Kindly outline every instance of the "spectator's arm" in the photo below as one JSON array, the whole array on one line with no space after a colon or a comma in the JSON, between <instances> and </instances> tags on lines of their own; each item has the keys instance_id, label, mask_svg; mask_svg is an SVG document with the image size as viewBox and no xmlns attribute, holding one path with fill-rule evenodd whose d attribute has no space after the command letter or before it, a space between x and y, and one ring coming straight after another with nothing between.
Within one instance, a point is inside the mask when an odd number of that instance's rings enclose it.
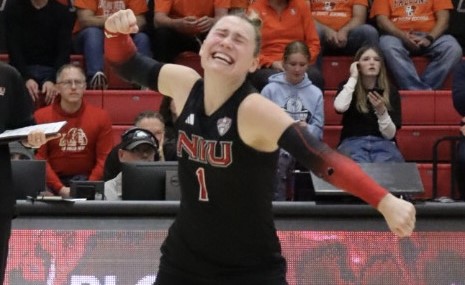
<instances>
[{"instance_id":1,"label":"spectator's arm","mask_svg":"<svg viewBox=\"0 0 465 285\"><path fill-rule=\"evenodd\" d=\"M136 17L138 28L139 26L139 31L143 29L146 24L146 20L144 15L137 15Z\"/></svg>"},{"instance_id":2,"label":"spectator's arm","mask_svg":"<svg viewBox=\"0 0 465 285\"><path fill-rule=\"evenodd\" d=\"M357 81L357 79L352 77L350 77L346 84L343 87L341 91L337 94L335 99L333 105L337 113L343 113L348 110L350 106Z\"/></svg>"},{"instance_id":3,"label":"spectator's arm","mask_svg":"<svg viewBox=\"0 0 465 285\"><path fill-rule=\"evenodd\" d=\"M104 27L104 22L105 24L106 17L102 16L96 16L94 11L87 9L78 9L77 11L77 15L79 23L81 27L81 28L92 27L92 26L97 27Z\"/></svg>"},{"instance_id":4,"label":"spectator's arm","mask_svg":"<svg viewBox=\"0 0 465 285\"><path fill-rule=\"evenodd\" d=\"M96 159L94 167L91 172L89 176L89 180L92 181L102 180L103 178L104 167L105 161L108 155L111 151L113 146L113 136L112 131L111 122L108 116L100 117L105 121L102 123L102 127L99 133L96 144Z\"/></svg>"},{"instance_id":5,"label":"spectator's arm","mask_svg":"<svg viewBox=\"0 0 465 285\"><path fill-rule=\"evenodd\" d=\"M436 20L436 24L433 28L429 33L434 39L436 39L442 35L448 28L449 24L449 11L447 10L440 10L435 12Z\"/></svg>"},{"instance_id":6,"label":"spectator's arm","mask_svg":"<svg viewBox=\"0 0 465 285\"><path fill-rule=\"evenodd\" d=\"M167 27L175 29L179 28L181 20L183 19L176 19L169 17L167 13L163 12L155 12L154 17L154 25L156 28L159 27Z\"/></svg>"},{"instance_id":7,"label":"spectator's arm","mask_svg":"<svg viewBox=\"0 0 465 285\"><path fill-rule=\"evenodd\" d=\"M377 115L379 130L383 137L389 140L393 139L396 133L396 127L393 122L388 112L386 111L381 114L375 114Z\"/></svg>"},{"instance_id":8,"label":"spectator's arm","mask_svg":"<svg viewBox=\"0 0 465 285\"><path fill-rule=\"evenodd\" d=\"M399 38L403 40L404 41L409 41L406 32L396 27L394 24L387 16L383 15L377 15L376 17L376 21L379 28L383 31L388 34Z\"/></svg>"},{"instance_id":9,"label":"spectator's arm","mask_svg":"<svg viewBox=\"0 0 465 285\"><path fill-rule=\"evenodd\" d=\"M321 140L323 139L324 116L324 111L323 96L320 96L320 98L317 103L317 105L315 109L315 113L313 115L311 119L308 123L308 128L311 133L316 137Z\"/></svg>"},{"instance_id":10,"label":"spectator's arm","mask_svg":"<svg viewBox=\"0 0 465 285\"><path fill-rule=\"evenodd\" d=\"M353 15L350 21L339 30L347 33L353 29L361 25L366 23L367 13L367 7L362 5L358 5L357 4L353 5Z\"/></svg>"}]
</instances>

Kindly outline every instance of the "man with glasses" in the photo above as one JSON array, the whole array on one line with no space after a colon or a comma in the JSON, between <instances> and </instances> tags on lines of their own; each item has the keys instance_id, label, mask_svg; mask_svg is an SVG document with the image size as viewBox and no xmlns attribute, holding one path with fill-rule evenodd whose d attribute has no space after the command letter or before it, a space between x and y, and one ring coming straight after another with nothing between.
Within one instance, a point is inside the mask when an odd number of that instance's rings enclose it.
<instances>
[{"instance_id":1,"label":"man with glasses","mask_svg":"<svg viewBox=\"0 0 465 285\"><path fill-rule=\"evenodd\" d=\"M173 161L177 160L176 151L176 141L171 138L165 138L165 123L162 115L156 111L148 110L139 113L134 120L134 127L145 129L151 133L158 141L158 148L154 158L155 161ZM123 142L121 142L113 148L107 157L104 166L104 171L103 180L106 181L113 179L121 172L121 162L119 158L119 151Z\"/></svg>"},{"instance_id":2,"label":"man with glasses","mask_svg":"<svg viewBox=\"0 0 465 285\"><path fill-rule=\"evenodd\" d=\"M152 133L147 130L140 128L132 128L122 134L122 141L118 150L118 157L120 162L154 161L155 155L158 148L158 142ZM105 182L105 196L106 200L121 200L122 190L122 173L120 172L116 177Z\"/></svg>"},{"instance_id":3,"label":"man with glasses","mask_svg":"<svg viewBox=\"0 0 465 285\"><path fill-rule=\"evenodd\" d=\"M56 87L60 94L52 104L36 111L35 116L37 123L45 123L61 121L67 121L66 125L60 131L61 137L42 146L38 151L36 157L47 161L46 176L47 185L52 193L64 197L70 197L70 181L75 180L82 180L97 181L102 180L104 162L113 145L112 125L108 113L100 108L87 104L83 98L84 91L86 87L86 79L84 71L80 67L69 64L61 67L57 73Z\"/></svg>"}]
</instances>

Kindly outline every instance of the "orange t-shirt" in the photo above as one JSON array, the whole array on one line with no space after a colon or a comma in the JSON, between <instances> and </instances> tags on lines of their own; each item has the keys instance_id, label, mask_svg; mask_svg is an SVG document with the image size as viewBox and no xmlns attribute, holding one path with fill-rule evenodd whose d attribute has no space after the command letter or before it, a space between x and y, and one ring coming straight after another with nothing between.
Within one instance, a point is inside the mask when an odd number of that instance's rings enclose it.
<instances>
[{"instance_id":1,"label":"orange t-shirt","mask_svg":"<svg viewBox=\"0 0 465 285\"><path fill-rule=\"evenodd\" d=\"M240 8L247 9L249 5L250 0L231 0L231 7L234 8Z\"/></svg>"},{"instance_id":2,"label":"orange t-shirt","mask_svg":"<svg viewBox=\"0 0 465 285\"><path fill-rule=\"evenodd\" d=\"M436 24L435 12L442 10L446 10L453 9L453 6L450 0L375 0L373 3L370 14L370 19L378 15L386 15L394 24L398 28L405 31L414 30L412 31L430 32Z\"/></svg>"},{"instance_id":3,"label":"orange t-shirt","mask_svg":"<svg viewBox=\"0 0 465 285\"><path fill-rule=\"evenodd\" d=\"M77 8L86 9L90 10L94 12L96 16L105 16L107 17L116 12L120 10L127 9L131 9L135 15L139 15L144 13L148 10L146 0L75 0L75 5Z\"/></svg>"},{"instance_id":4,"label":"orange t-shirt","mask_svg":"<svg viewBox=\"0 0 465 285\"><path fill-rule=\"evenodd\" d=\"M284 51L286 45L295 40L299 40L307 44L311 54L310 64L314 62L320 51L320 43L319 38L308 4L303 0L290 0L287 7L279 14L270 6L268 0L256 0L249 6L249 10L253 10L258 14L262 21L262 26L261 30L262 36L262 42L259 59L261 67L269 67L273 62L282 60Z\"/></svg>"},{"instance_id":5,"label":"orange t-shirt","mask_svg":"<svg viewBox=\"0 0 465 285\"><path fill-rule=\"evenodd\" d=\"M230 0L155 0L154 11L166 13L169 17L174 18L182 18L188 16L192 16L201 17L205 16L214 17L215 15L215 8L221 8L230 9Z\"/></svg>"},{"instance_id":6,"label":"orange t-shirt","mask_svg":"<svg viewBox=\"0 0 465 285\"><path fill-rule=\"evenodd\" d=\"M331 28L337 31L347 24L351 20L353 16L353 5L360 5L368 7L368 0L336 0L328 1L314 0L310 0L310 4L312 15L316 20L322 24Z\"/></svg>"},{"instance_id":7,"label":"orange t-shirt","mask_svg":"<svg viewBox=\"0 0 465 285\"><path fill-rule=\"evenodd\" d=\"M107 17L116 12L120 10L127 9L131 9L135 15L142 15L148 11L146 0L75 0L74 7L81 9L85 9L90 10L95 12L95 16L103 16ZM79 21L76 21L76 24L73 30L73 34L74 33L80 30Z\"/></svg>"}]
</instances>

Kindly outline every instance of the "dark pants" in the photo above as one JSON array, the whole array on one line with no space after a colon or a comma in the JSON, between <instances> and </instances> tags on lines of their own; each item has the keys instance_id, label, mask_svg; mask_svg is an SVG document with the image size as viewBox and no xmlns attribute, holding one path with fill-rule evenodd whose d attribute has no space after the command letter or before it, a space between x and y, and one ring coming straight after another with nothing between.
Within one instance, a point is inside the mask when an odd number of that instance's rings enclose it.
<instances>
[{"instance_id":1,"label":"dark pants","mask_svg":"<svg viewBox=\"0 0 465 285\"><path fill-rule=\"evenodd\" d=\"M11 232L11 218L3 215L0 218L0 284L3 284L5 276L5 271L7 263L8 249L9 251L8 244Z\"/></svg>"}]
</instances>

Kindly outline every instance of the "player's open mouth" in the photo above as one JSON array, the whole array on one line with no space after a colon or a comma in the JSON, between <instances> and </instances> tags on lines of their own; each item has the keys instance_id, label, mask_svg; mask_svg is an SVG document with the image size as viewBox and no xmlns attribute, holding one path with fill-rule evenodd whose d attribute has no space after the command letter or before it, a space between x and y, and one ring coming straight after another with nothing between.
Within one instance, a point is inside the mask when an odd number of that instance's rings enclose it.
<instances>
[{"instance_id":1,"label":"player's open mouth","mask_svg":"<svg viewBox=\"0 0 465 285\"><path fill-rule=\"evenodd\" d=\"M214 52L212 56L214 59L218 59L224 62L229 65L230 64L232 64L234 62L232 58L227 55L223 53L218 52Z\"/></svg>"}]
</instances>

